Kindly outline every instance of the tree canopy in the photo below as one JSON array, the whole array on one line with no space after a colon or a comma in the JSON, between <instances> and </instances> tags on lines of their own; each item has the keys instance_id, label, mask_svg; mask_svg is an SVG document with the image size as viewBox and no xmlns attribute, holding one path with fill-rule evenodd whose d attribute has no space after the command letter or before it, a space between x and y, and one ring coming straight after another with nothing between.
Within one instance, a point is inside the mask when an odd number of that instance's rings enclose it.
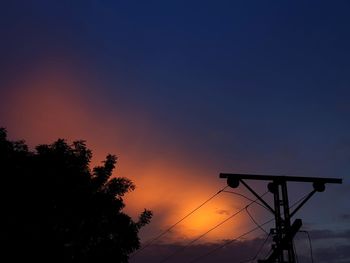
<instances>
[{"instance_id":1,"label":"tree canopy","mask_svg":"<svg viewBox=\"0 0 350 263\"><path fill-rule=\"evenodd\" d=\"M149 223L152 216L151 211L145 210L141 213L137 222L133 221L128 215L123 212L124 205L123 196L127 193L134 190L135 186L129 179L121 177L113 177L112 173L115 167L117 158L113 155L108 155L102 165L90 169L89 165L93 153L87 148L84 141L76 141L70 145L64 140L60 139L50 145L38 145L34 151L30 151L23 141L8 141L6 129L0 129L0 146L1 196L2 223L1 238L5 253L1 257L8 257L13 261L20 259L51 262L128 262L128 255L140 247L138 235L140 228Z\"/></svg>"}]
</instances>

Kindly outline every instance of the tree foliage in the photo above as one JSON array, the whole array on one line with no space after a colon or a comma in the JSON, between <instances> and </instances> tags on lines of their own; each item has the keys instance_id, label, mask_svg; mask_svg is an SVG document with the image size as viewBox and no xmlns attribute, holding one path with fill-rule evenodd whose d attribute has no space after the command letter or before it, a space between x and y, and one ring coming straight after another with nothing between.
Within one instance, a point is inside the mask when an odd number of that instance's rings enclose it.
<instances>
[{"instance_id":1,"label":"tree foliage","mask_svg":"<svg viewBox=\"0 0 350 263\"><path fill-rule=\"evenodd\" d=\"M129 254L136 250L140 245L138 233L141 227L149 223L152 216L152 212L145 210L140 216L136 223L126 214L121 210L124 208L123 195L135 189L135 185L127 178L113 178L112 173L115 167L117 158L109 154L103 164L90 170L89 165L92 155L91 151L87 148L84 141L77 141L70 145L64 140L60 139L49 145L39 145L34 152L28 150L27 145L22 141L13 142L8 140L6 130L0 128L0 148L1 190L2 225L1 236L6 253L1 256L8 256L15 261L24 258L28 261L65 262L127 262Z\"/></svg>"}]
</instances>

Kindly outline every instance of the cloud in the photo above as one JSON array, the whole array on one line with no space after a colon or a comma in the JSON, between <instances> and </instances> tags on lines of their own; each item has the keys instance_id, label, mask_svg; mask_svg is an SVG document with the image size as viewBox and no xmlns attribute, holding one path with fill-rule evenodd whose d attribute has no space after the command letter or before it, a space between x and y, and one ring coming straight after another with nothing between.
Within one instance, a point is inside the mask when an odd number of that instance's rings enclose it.
<instances>
[{"instance_id":1,"label":"cloud","mask_svg":"<svg viewBox=\"0 0 350 263\"><path fill-rule=\"evenodd\" d=\"M179 243L169 244L157 244L147 247L138 254L131 258L130 263L162 262L171 263L181 262L186 263L196 262L209 263L216 262L225 263L234 262L239 263L248 262L252 259L254 263L259 259L266 259L270 252L272 241L271 237L265 242L267 236L262 236L258 238L249 239L232 242L224 246L229 240L222 240L219 242L204 243L187 246ZM350 230L343 232L336 232L329 230L314 230L309 232L312 240L314 262L326 263L341 263L350 262L350 243L346 242L337 242L331 239L343 238L350 239ZM299 262L310 262L311 256L309 244L305 236L299 236L295 241Z\"/></svg>"},{"instance_id":2,"label":"cloud","mask_svg":"<svg viewBox=\"0 0 350 263\"><path fill-rule=\"evenodd\" d=\"M149 247L131 259L130 263L160 262L167 258L169 259L164 262L170 263L181 262L185 263L190 262L196 259L200 259L198 262L206 263L213 262L229 263L234 262L238 262L253 259L266 239L264 238L255 238L257 239L233 242L218 250L215 249L221 246L227 241L224 240L218 243L208 243L193 245L188 247L178 244L160 244ZM264 248L261 252L261 256L266 255L269 249L269 245L265 244ZM212 251L217 252L206 256L204 256Z\"/></svg>"},{"instance_id":3,"label":"cloud","mask_svg":"<svg viewBox=\"0 0 350 263\"><path fill-rule=\"evenodd\" d=\"M218 171L198 157L197 150L181 142L180 135L175 130L172 136L162 128L162 123L145 113L143 108L131 102L126 106L122 102L125 98L121 95L110 100L111 94L105 94L103 89L95 90L99 80L92 74L72 58L63 58L34 61L30 68L24 69L0 91L0 96L4 102L0 104L0 112L1 126L7 127L11 139L25 139L31 148L37 144L50 143L58 138L65 138L70 142L77 139L84 139L93 151L92 166L100 164L107 153L116 154L119 159L115 175L129 177L136 185L138 189L125 197L126 205L125 212L135 218L146 208L151 209L155 214L150 225L142 231L141 240L147 240L176 222L198 206L223 187L224 181L218 179ZM196 237L225 219L228 215L223 211L230 211L230 215L245 204L241 199L221 194L190 216L164 237L168 241L187 239ZM232 234L248 226L242 213L216 231L211 232L206 242L227 238ZM222 209L222 213L215 212Z\"/></svg>"},{"instance_id":4,"label":"cloud","mask_svg":"<svg viewBox=\"0 0 350 263\"><path fill-rule=\"evenodd\" d=\"M230 215L230 211L223 209L219 209L215 212L218 214L221 214L222 216L222 214L226 215Z\"/></svg>"},{"instance_id":5,"label":"cloud","mask_svg":"<svg viewBox=\"0 0 350 263\"><path fill-rule=\"evenodd\" d=\"M346 213L345 214L341 214L340 217L341 220L346 221L350 221L350 214Z\"/></svg>"},{"instance_id":6,"label":"cloud","mask_svg":"<svg viewBox=\"0 0 350 263\"><path fill-rule=\"evenodd\" d=\"M309 231L310 235L311 238L315 240L332 239L350 239L350 229L344 230L340 232L324 229L325 230L315 230Z\"/></svg>"},{"instance_id":7,"label":"cloud","mask_svg":"<svg viewBox=\"0 0 350 263\"><path fill-rule=\"evenodd\" d=\"M326 248L326 249L322 248L316 250L315 253L315 257L319 263L345 263L350 262L350 243L346 245L334 246Z\"/></svg>"}]
</instances>

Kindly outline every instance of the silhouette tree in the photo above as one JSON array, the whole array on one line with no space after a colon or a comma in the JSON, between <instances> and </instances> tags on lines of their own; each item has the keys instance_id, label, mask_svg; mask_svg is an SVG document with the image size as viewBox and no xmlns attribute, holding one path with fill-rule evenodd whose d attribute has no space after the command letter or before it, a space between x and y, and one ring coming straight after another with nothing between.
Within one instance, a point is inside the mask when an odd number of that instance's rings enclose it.
<instances>
[{"instance_id":1,"label":"silhouette tree","mask_svg":"<svg viewBox=\"0 0 350 263\"><path fill-rule=\"evenodd\" d=\"M141 214L138 221L134 222L129 216L122 212L124 206L123 195L135 189L135 185L127 178L112 178L112 172L116 164L116 156L108 155L102 166L95 167L91 170L89 166L92 154L83 141L77 141L70 145L64 140L60 139L49 145L38 145L35 152L29 151L27 145L22 141L11 142L7 138L7 133L5 129L0 129L0 155L1 187L1 235L3 251L0 256L12 259L1 262L16 262L20 260L39 262L128 262L128 255L140 247L138 235L140 228L149 223L152 216L152 212L145 210Z\"/></svg>"}]
</instances>

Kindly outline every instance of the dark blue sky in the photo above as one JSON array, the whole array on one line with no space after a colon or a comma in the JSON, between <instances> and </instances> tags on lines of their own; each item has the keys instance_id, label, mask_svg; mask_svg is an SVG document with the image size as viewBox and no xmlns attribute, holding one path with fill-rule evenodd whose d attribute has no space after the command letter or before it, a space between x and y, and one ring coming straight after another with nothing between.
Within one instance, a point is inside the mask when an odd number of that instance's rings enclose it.
<instances>
[{"instance_id":1,"label":"dark blue sky","mask_svg":"<svg viewBox=\"0 0 350 263\"><path fill-rule=\"evenodd\" d=\"M42 63L65 65L72 72L79 72L79 78L90 84L78 90L80 99L96 103L89 109L103 114L102 119L111 119L120 115L127 119L121 125L134 136L120 140L126 145L132 145L133 149L143 153L149 148L149 159L166 158L170 159L174 156L179 163L167 167L171 170L188 164L208 170L199 180L218 181L218 172L248 172L345 178L345 185L332 188L312 204L326 203L334 199L335 204L325 204L325 211L312 210L304 215L314 223L334 223L334 218L342 218L349 213L348 199L350 162L350 4L346 1L83 1L7 1L0 5L0 59L1 79L0 95L3 99L0 113L1 125L6 126L16 136L23 137L30 141L19 122L10 113L12 104L5 99L12 91L13 83ZM26 85L16 86L15 94L25 94ZM334 228L348 227L348 223L340 222ZM17 113L26 116L25 109L16 108ZM99 127L97 134L104 138L106 133ZM95 147L105 147L96 141ZM65 131L63 136L71 136ZM131 160L141 160L140 156Z\"/></svg>"}]
</instances>

